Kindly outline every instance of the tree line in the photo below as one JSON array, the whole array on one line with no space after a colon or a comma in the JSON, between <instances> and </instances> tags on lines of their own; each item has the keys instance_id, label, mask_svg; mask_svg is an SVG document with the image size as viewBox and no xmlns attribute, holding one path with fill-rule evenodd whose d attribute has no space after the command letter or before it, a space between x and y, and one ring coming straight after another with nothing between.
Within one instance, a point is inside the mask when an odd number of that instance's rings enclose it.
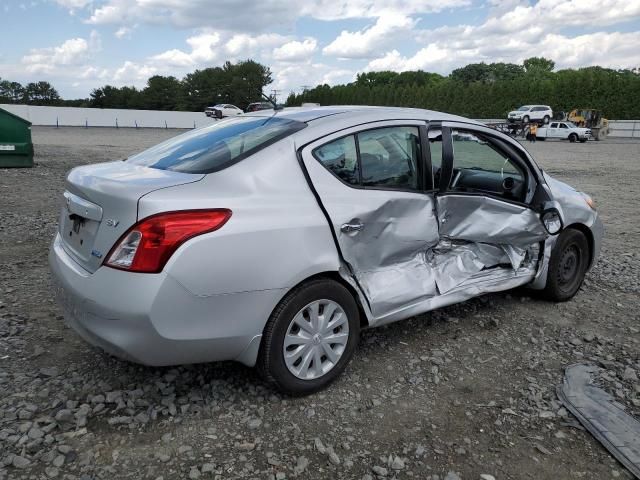
<instances>
[{"instance_id":1,"label":"tree line","mask_svg":"<svg viewBox=\"0 0 640 480\"><path fill-rule=\"evenodd\" d=\"M508 111L521 105L532 104L550 105L556 112L579 108L593 108L601 110L609 119L640 119L640 69L616 70L599 67L556 70L554 62L546 58L531 57L520 64L506 63L476 63L454 70L448 76L422 71L393 72L389 71L359 73L354 82L337 86L320 85L297 94L291 93L287 100L287 106L296 106L306 102L334 105L347 104L415 107L443 111L474 118L503 118ZM0 103L23 103L35 105L52 105L131 109L201 111L207 106L220 103L230 103L244 109L251 102L260 101L263 89L273 81L270 68L252 60L235 63L227 62L222 66L195 70L181 79L171 76L155 75L148 79L146 86L140 89L132 86L117 87L109 85L94 89L87 99L63 100L52 85L45 81L23 84L0 79Z\"/></svg>"},{"instance_id":2,"label":"tree line","mask_svg":"<svg viewBox=\"0 0 640 480\"><path fill-rule=\"evenodd\" d=\"M293 106L308 102L319 103L323 105L346 105L350 104L413 107L437 110L473 118L504 118L507 112L522 105L531 104L550 105L555 112L568 111L574 108L594 108L602 111L607 118L620 119L640 119L640 69L626 70L616 70L599 67L591 67L554 71L555 65L552 60L534 57L524 61L522 65L507 63L475 63L455 70L448 76L422 71L411 71L399 73L390 71L359 73L355 82L344 85L331 86L324 84L298 94L290 93L286 105Z\"/></svg>"},{"instance_id":3,"label":"tree line","mask_svg":"<svg viewBox=\"0 0 640 480\"><path fill-rule=\"evenodd\" d=\"M36 105L131 109L192 111L201 111L208 106L220 103L231 103L243 109L250 103L262 100L261 91L272 82L272 73L268 67L252 60L247 60L236 63L226 62L223 66L196 70L181 79L171 76L156 75L149 78L145 87L140 89L133 86L116 87L109 85L94 89L88 99L63 100L53 86L44 81L33 83L23 86L19 83L0 79L0 103L14 103Z\"/></svg>"},{"instance_id":4,"label":"tree line","mask_svg":"<svg viewBox=\"0 0 640 480\"><path fill-rule=\"evenodd\" d=\"M35 105L61 105L63 101L55 88L49 82L43 81L33 82L23 86L18 82L0 79L0 103L32 104Z\"/></svg>"}]
</instances>

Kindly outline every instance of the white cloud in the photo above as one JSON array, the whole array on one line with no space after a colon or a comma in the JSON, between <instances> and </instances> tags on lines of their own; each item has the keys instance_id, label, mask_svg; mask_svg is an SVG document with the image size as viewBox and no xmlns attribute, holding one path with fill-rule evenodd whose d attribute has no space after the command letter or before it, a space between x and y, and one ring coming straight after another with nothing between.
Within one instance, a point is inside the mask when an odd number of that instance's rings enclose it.
<instances>
[{"instance_id":1,"label":"white cloud","mask_svg":"<svg viewBox=\"0 0 640 480\"><path fill-rule=\"evenodd\" d=\"M286 62L298 62L308 60L316 50L317 46L317 41L312 38L308 38L303 41L291 41L273 50L273 58L276 60Z\"/></svg>"},{"instance_id":2,"label":"white cloud","mask_svg":"<svg viewBox=\"0 0 640 480\"><path fill-rule=\"evenodd\" d=\"M233 35L225 42L225 52L233 58L247 58L255 54L259 54L268 52L275 47L284 44L289 38L276 33L262 34L254 36L242 33Z\"/></svg>"},{"instance_id":3,"label":"white cloud","mask_svg":"<svg viewBox=\"0 0 640 480\"><path fill-rule=\"evenodd\" d=\"M30 50L24 54L21 63L0 65L4 74L21 81L31 81L44 76L62 90L74 82L88 89L106 84L143 86L149 76L156 74L181 76L196 69L252 58L270 67L275 81L270 87L286 91L297 90L303 85L332 84L352 81L357 71L422 69L447 74L453 69L475 62L520 62L529 56L545 56L555 60L559 68L598 65L620 68L640 66L640 29L636 26L640 15L640 0L409 0L318 0L311 2L296 0L88 0L47 0L58 4L77 15L83 15L88 24L113 25L108 34L122 40L121 47L140 24L152 25L161 33L181 28L190 29L184 44L171 45L153 55L125 57L129 60L119 64L109 64L109 51L99 57L95 53L100 50L100 37L96 32L90 36L70 35L70 39L55 46ZM301 17L323 20L323 34L333 31L335 36L327 42L308 36L316 32L301 30L308 22L295 22ZM440 18L426 14L454 9L456 17L447 15L447 26L424 28ZM364 28L345 27L344 19L368 19ZM136 30L140 42L151 41L146 30Z\"/></svg>"},{"instance_id":4,"label":"white cloud","mask_svg":"<svg viewBox=\"0 0 640 480\"><path fill-rule=\"evenodd\" d=\"M27 71L31 73L50 73L54 71L59 67L75 66L85 64L89 61L93 54L101 49L101 41L100 36L96 31L92 31L88 40L81 38L75 38L67 40L59 46L35 49L30 50L30 52L22 58L22 63Z\"/></svg>"},{"instance_id":5,"label":"white cloud","mask_svg":"<svg viewBox=\"0 0 640 480\"><path fill-rule=\"evenodd\" d=\"M338 69L326 64L309 62L309 63L290 65L282 65L274 67L274 82L269 88L281 90L285 98L290 91L300 91L303 85L308 85L313 87L319 84L327 84L332 85L342 83L347 83L353 81L355 77L354 71L349 69Z\"/></svg>"},{"instance_id":6,"label":"white cloud","mask_svg":"<svg viewBox=\"0 0 640 480\"><path fill-rule=\"evenodd\" d=\"M640 41L640 32L623 33L617 32L600 32L572 37L555 34L548 34L536 41L530 41L511 39L506 37L501 39L494 38L484 42L472 41L463 48L458 48L444 42L431 43L413 55L405 56L394 50L368 63L364 71L392 70L396 71L423 70L446 74L452 70L470 63L485 62L510 62L519 64L528 57L541 56L552 59L556 62L556 68L566 68L596 65L613 68L632 68L640 64L640 51L636 48ZM593 45L599 45L596 50Z\"/></svg>"},{"instance_id":7,"label":"white cloud","mask_svg":"<svg viewBox=\"0 0 640 480\"><path fill-rule=\"evenodd\" d=\"M404 15L409 15L439 12L448 9L468 6L472 4L472 0L318 0L314 2L306 2L302 8L301 15L308 15L321 20L338 20L346 18L379 18L394 13L400 13Z\"/></svg>"},{"instance_id":8,"label":"white cloud","mask_svg":"<svg viewBox=\"0 0 640 480\"><path fill-rule=\"evenodd\" d=\"M342 31L338 37L323 49L323 54L334 56L341 58L369 58L374 56L383 48L389 45L403 37L415 27L417 21L402 14L391 12L383 16L379 17L374 25L356 32Z\"/></svg>"},{"instance_id":9,"label":"white cloud","mask_svg":"<svg viewBox=\"0 0 640 480\"><path fill-rule=\"evenodd\" d=\"M402 55L392 47L393 43L388 44L384 54L370 61L364 70L393 70L400 71L420 69L446 74L452 70L470 63L485 62L508 62L521 63L523 59L533 56L545 56L556 61L558 67L572 67L584 65L599 65L620 68L637 66L638 62L633 45L637 45L637 33L599 32L575 36L557 33L568 25L576 27L610 25L640 17L640 2L630 2L626 0L603 0L597 3L572 0L541 0L533 5L520 0L492 1L490 13L485 22L477 26L464 24L414 32L417 43L423 45L414 54Z\"/></svg>"},{"instance_id":10,"label":"white cloud","mask_svg":"<svg viewBox=\"0 0 640 480\"><path fill-rule=\"evenodd\" d=\"M55 0L56 3L61 6L70 9L81 9L87 6L92 3L92 0Z\"/></svg>"},{"instance_id":11,"label":"white cloud","mask_svg":"<svg viewBox=\"0 0 640 480\"><path fill-rule=\"evenodd\" d=\"M156 67L146 64L141 64L130 61L125 61L123 65L114 72L113 78L117 84L132 84L138 86L145 85L148 78L158 73L158 71Z\"/></svg>"},{"instance_id":12,"label":"white cloud","mask_svg":"<svg viewBox=\"0 0 640 480\"><path fill-rule=\"evenodd\" d=\"M191 47L189 51L177 49L172 49L150 57L147 62L158 66L173 67L199 67L210 66L228 60L235 61L255 57L264 57L269 56L273 48L285 44L289 38L278 34L262 34L254 36L242 33L224 36L217 32L204 32L186 39L186 43Z\"/></svg>"},{"instance_id":13,"label":"white cloud","mask_svg":"<svg viewBox=\"0 0 640 480\"><path fill-rule=\"evenodd\" d=\"M114 36L119 39L130 38L133 28L123 26L119 28L114 32Z\"/></svg>"},{"instance_id":14,"label":"white cloud","mask_svg":"<svg viewBox=\"0 0 640 480\"><path fill-rule=\"evenodd\" d=\"M132 22L141 22L155 24L167 24L183 28L202 27L228 31L259 31L272 30L283 25L290 26L300 15L325 20L335 20L347 18L376 18L395 12L407 15L436 12L447 9L470 5L472 0L321 0L313 2L301 2L297 0L263 0L258 2L253 0L219 1L200 0L108 0L95 9L87 21L94 24L124 24Z\"/></svg>"}]
</instances>

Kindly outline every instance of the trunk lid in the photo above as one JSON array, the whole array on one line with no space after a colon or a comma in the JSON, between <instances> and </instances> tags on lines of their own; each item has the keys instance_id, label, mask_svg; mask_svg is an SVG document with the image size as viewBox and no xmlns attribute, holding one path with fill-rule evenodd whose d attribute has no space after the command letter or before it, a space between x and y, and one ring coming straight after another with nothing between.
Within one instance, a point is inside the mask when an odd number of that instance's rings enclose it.
<instances>
[{"instance_id":1,"label":"trunk lid","mask_svg":"<svg viewBox=\"0 0 640 480\"><path fill-rule=\"evenodd\" d=\"M59 224L59 232L62 238L64 250L84 268L92 273L98 269L114 244L138 219L138 202L141 197L153 191L201 180L205 175L183 173L146 167L120 161L78 167L72 170L67 177Z\"/></svg>"}]
</instances>

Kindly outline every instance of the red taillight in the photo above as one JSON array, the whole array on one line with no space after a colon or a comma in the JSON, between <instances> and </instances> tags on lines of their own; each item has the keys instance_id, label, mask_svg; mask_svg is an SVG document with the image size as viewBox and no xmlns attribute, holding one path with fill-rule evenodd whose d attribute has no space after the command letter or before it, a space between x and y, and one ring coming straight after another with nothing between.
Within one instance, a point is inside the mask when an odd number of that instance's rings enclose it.
<instances>
[{"instance_id":1,"label":"red taillight","mask_svg":"<svg viewBox=\"0 0 640 480\"><path fill-rule=\"evenodd\" d=\"M104 264L110 267L134 272L147 273L157 273L161 271L173 253L186 241L196 236L212 232L222 227L231 216L232 212L227 209L216 209L212 210L194 210L163 213L148 217L138 222L125 233L114 246L105 260Z\"/></svg>"}]
</instances>

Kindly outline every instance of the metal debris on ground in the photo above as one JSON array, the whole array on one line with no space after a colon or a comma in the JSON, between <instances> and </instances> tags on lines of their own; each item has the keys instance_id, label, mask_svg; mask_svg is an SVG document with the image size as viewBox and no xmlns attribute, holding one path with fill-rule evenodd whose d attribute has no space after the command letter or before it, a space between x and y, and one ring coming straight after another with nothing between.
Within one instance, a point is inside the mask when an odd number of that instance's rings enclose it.
<instances>
[{"instance_id":1,"label":"metal debris on ground","mask_svg":"<svg viewBox=\"0 0 640 480\"><path fill-rule=\"evenodd\" d=\"M598 371L598 367L591 365L575 364L566 368L564 381L557 389L557 395L564 405L605 448L632 473L640 480L640 422L625 412L622 405L615 401L611 395L591 383L592 375Z\"/></svg>"}]
</instances>

